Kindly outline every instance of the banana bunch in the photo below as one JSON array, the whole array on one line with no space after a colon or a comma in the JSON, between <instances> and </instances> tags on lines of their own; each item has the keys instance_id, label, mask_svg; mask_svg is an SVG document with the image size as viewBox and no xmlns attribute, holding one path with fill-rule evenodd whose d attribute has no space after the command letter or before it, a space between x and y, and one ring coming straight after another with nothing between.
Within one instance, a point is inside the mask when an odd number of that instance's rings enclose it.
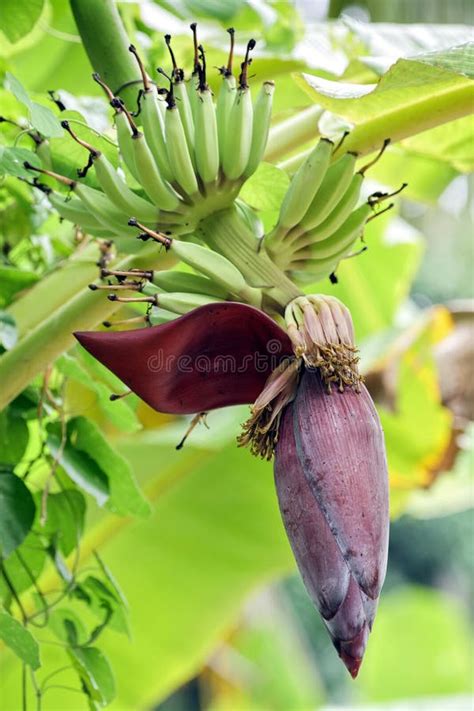
<instances>
[{"instance_id":1,"label":"banana bunch","mask_svg":"<svg viewBox=\"0 0 474 711\"><path fill-rule=\"evenodd\" d=\"M350 256L355 243L362 236L366 223L378 215L394 206L390 204L383 210L376 211L377 205L399 193L406 185L393 193L376 193L370 196L367 201L359 205L362 185L366 171L380 158L388 144L387 139L376 157L360 169L356 170L357 154L348 151L333 161L333 154L341 145L335 148L330 140L322 138L306 158L293 177L281 207L277 225L265 239L266 248L276 264L286 272L301 281L317 281L329 275L333 275L340 261Z\"/></svg>"},{"instance_id":2,"label":"banana bunch","mask_svg":"<svg viewBox=\"0 0 474 711\"><path fill-rule=\"evenodd\" d=\"M230 51L227 65L221 68L222 83L216 102L207 82L206 58L203 46L197 43L196 24L192 24L195 58L192 76L186 80L184 72L177 64L171 45L171 35L164 36L171 57L172 69L170 74L160 67L157 71L166 80L167 86L161 88L151 81L134 46L129 47L140 68L142 86L138 96L138 111L133 115L96 73L92 77L102 87L115 113L115 123L121 169L117 170L110 160L94 146L80 138L67 120L61 124L74 140L90 154L86 167L78 172L78 180L72 180L51 171L29 165L30 169L55 179L70 189L71 195L67 198L35 181L37 186L48 192L50 201L61 216L96 236L124 237L136 234L127 223L132 216L152 229L176 235L191 234L202 219L216 211L232 205L246 179L256 170L263 157L269 132L274 84L266 81L253 104L248 81L248 70L251 63L250 52L255 46L255 40L249 40L238 78L233 74L234 30L230 29ZM89 169L93 169L98 188L94 188L82 181ZM129 184L138 184L139 189L132 189Z\"/></svg>"}]
</instances>

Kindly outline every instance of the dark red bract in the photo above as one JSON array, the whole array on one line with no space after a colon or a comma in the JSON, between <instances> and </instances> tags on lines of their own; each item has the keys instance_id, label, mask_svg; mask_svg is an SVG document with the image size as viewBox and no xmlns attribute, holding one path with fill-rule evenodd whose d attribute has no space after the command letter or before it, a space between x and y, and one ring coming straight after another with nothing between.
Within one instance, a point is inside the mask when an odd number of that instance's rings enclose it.
<instances>
[{"instance_id":1,"label":"dark red bract","mask_svg":"<svg viewBox=\"0 0 474 711\"><path fill-rule=\"evenodd\" d=\"M292 354L291 344L285 332L270 318L258 309L240 303L217 303L198 308L183 316L165 324L131 331L115 332L78 332L74 334L83 347L116 375L134 392L153 408L161 412L175 414L191 414L231 405L251 403L258 397L268 376L284 357Z\"/></svg>"}]
</instances>

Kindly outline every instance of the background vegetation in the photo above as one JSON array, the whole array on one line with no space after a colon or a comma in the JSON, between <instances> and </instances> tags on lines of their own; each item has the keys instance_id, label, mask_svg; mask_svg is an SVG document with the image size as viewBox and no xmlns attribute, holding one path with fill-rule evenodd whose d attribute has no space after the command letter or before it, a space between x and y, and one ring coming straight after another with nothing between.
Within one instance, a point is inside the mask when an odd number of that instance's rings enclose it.
<instances>
[{"instance_id":1,"label":"background vegetation","mask_svg":"<svg viewBox=\"0 0 474 711\"><path fill-rule=\"evenodd\" d=\"M254 86L268 78L276 80L275 126L297 115L313 117L299 129L273 134L265 165L243 195L268 224L274 218L297 155L314 141L316 119L322 134L356 126L350 138L366 149L389 135L395 142L371 173L371 189L410 183L397 209L371 223L366 233L367 252L341 265L338 284L320 283L309 288L339 296L352 310L367 382L379 408L387 438L393 511L389 572L373 634L358 682L349 681L300 582L281 524L269 465L236 448L235 437L248 409L232 408L209 416L210 431L197 429L183 451L174 450L187 421L158 415L133 396L111 403L108 396L124 387L73 342L71 330L98 326L117 306L85 288L96 276L99 245L60 219L23 179L22 161L33 151L38 132L48 139L54 167L72 177L85 156L60 132L58 106L47 95L53 89L74 120L86 119L95 130L94 140L107 152L109 109L91 78L91 69L67 0L4 0L0 12L1 123L0 128L0 353L0 705L8 711L23 707L52 710L99 708L174 711L294 711L321 708L469 709L473 662L471 629L473 388L472 253L472 119L466 116L473 69L468 3L366 2L282 2L266 0L185 0L119 3L129 38L147 54L149 68L168 63L161 35L171 31L179 58L190 64L189 22L197 19L212 67L224 63L227 26L235 24L241 44L253 35L257 40ZM147 248L137 255L118 255L128 263L165 265L165 258ZM368 94L366 85L381 83Z\"/></svg>"}]
</instances>

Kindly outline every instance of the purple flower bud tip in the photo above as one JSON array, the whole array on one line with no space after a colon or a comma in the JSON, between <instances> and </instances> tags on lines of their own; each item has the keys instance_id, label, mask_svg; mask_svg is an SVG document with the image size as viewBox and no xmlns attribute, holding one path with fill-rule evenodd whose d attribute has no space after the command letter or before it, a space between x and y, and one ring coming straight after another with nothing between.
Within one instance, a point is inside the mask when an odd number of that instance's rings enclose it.
<instances>
[{"instance_id":1,"label":"purple flower bud tip","mask_svg":"<svg viewBox=\"0 0 474 711\"><path fill-rule=\"evenodd\" d=\"M362 661L369 634L368 626L365 624L355 638L349 641L340 642L338 646L338 652L340 657L353 679L357 677Z\"/></svg>"},{"instance_id":2,"label":"purple flower bud tip","mask_svg":"<svg viewBox=\"0 0 474 711\"><path fill-rule=\"evenodd\" d=\"M304 370L294 401L285 408L275 454L275 480L282 518L299 568L308 593L319 610L338 653L353 678L357 676L373 622L386 568L388 540L388 481L382 432L375 408L363 384L359 393L350 389L329 394L317 371Z\"/></svg>"}]
</instances>

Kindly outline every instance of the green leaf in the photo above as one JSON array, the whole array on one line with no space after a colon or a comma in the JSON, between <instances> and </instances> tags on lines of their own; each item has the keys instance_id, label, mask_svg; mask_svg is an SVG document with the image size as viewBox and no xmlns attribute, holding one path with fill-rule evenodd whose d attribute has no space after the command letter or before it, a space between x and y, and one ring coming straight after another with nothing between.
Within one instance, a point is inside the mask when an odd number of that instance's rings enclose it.
<instances>
[{"instance_id":1,"label":"green leaf","mask_svg":"<svg viewBox=\"0 0 474 711\"><path fill-rule=\"evenodd\" d=\"M48 495L46 510L46 519L44 525L40 531L50 537L55 536L55 540L65 557L77 547L83 532L86 504L84 497L80 492L73 489L67 489L67 490Z\"/></svg>"},{"instance_id":2,"label":"green leaf","mask_svg":"<svg viewBox=\"0 0 474 711\"><path fill-rule=\"evenodd\" d=\"M0 311L0 344L5 350L9 350L15 345L18 336L15 321L13 317L4 311Z\"/></svg>"},{"instance_id":3,"label":"green leaf","mask_svg":"<svg viewBox=\"0 0 474 711\"><path fill-rule=\"evenodd\" d=\"M71 629L75 629L74 633L76 644L83 645L88 639L88 634L83 622L79 615L71 609L65 608L56 608L51 611L48 618L48 626L58 639L68 644L70 643L71 635Z\"/></svg>"},{"instance_id":4,"label":"green leaf","mask_svg":"<svg viewBox=\"0 0 474 711\"><path fill-rule=\"evenodd\" d=\"M74 595L85 602L91 610L102 622L107 615L111 613L110 618L107 623L109 627L121 633L129 635L130 631L128 622L126 605L107 581L103 581L94 576L88 576L84 581L77 585L74 591Z\"/></svg>"},{"instance_id":5,"label":"green leaf","mask_svg":"<svg viewBox=\"0 0 474 711\"><path fill-rule=\"evenodd\" d=\"M31 493L21 479L12 473L0 471L0 554L6 557L10 555L24 540L32 527L35 516L35 504Z\"/></svg>"},{"instance_id":6,"label":"green leaf","mask_svg":"<svg viewBox=\"0 0 474 711\"><path fill-rule=\"evenodd\" d=\"M128 462L107 442L96 425L83 417L76 417L68 423L68 433L70 441L75 448L89 456L106 475L109 487L109 498L106 506L111 510L122 515L129 514L144 516L150 514L150 506L144 498L137 485Z\"/></svg>"},{"instance_id":7,"label":"green leaf","mask_svg":"<svg viewBox=\"0 0 474 711\"><path fill-rule=\"evenodd\" d=\"M289 186L289 178L286 172L269 163L262 162L259 166L257 170L244 185L241 191L240 196L247 204L259 211L264 211L279 210L284 196Z\"/></svg>"},{"instance_id":8,"label":"green leaf","mask_svg":"<svg viewBox=\"0 0 474 711\"><path fill-rule=\"evenodd\" d=\"M1 147L0 154L0 173L25 178L31 181L32 173L24 167L24 162L27 161L37 167L41 167L41 162L36 153L24 148L10 147Z\"/></svg>"},{"instance_id":9,"label":"green leaf","mask_svg":"<svg viewBox=\"0 0 474 711\"><path fill-rule=\"evenodd\" d=\"M48 138L55 137L61 137L64 133L59 121L55 115L49 108L37 103L32 100L19 80L7 71L6 75L8 88L12 91L17 100L28 108L30 115L30 119L32 126L44 136Z\"/></svg>"},{"instance_id":10,"label":"green leaf","mask_svg":"<svg viewBox=\"0 0 474 711\"><path fill-rule=\"evenodd\" d=\"M454 70L434 66L435 57L431 56L431 62L402 59L398 60L376 84L372 85L330 81L314 75L304 74L296 78L315 102L332 112L353 122L355 127L344 143L344 150L354 150L362 154L372 152L380 148L384 139L389 138L395 142L470 114L473 100L473 83L464 74Z\"/></svg>"},{"instance_id":11,"label":"green leaf","mask_svg":"<svg viewBox=\"0 0 474 711\"><path fill-rule=\"evenodd\" d=\"M77 168L87 163L87 154L83 147L71 140L69 134L63 133L62 137L54 138L50 143L50 147L53 169L58 172L72 179L77 178ZM114 145L100 136L86 125L87 121L80 112L71 110L61 111L61 120L69 120L73 129L79 138L89 143L106 156L113 165L117 165L118 152ZM89 171L84 182L97 185L94 171Z\"/></svg>"},{"instance_id":12,"label":"green leaf","mask_svg":"<svg viewBox=\"0 0 474 711\"><path fill-rule=\"evenodd\" d=\"M400 698L400 679L403 679L403 696L413 699L417 697L443 697L447 700L441 708L450 708L447 694L469 694L472 688L471 641L465 614L458 601L443 591L418 587L399 589L382 597L374 627L357 683L363 699L382 702Z\"/></svg>"},{"instance_id":13,"label":"green leaf","mask_svg":"<svg viewBox=\"0 0 474 711\"><path fill-rule=\"evenodd\" d=\"M46 561L47 555L42 539L37 533L31 530L22 543L8 558L3 561L4 569L18 594L32 587L33 583L31 575L35 581L42 571ZM0 596L5 600L5 595L9 594L8 588L1 574L0 577ZM26 564L28 571L23 565Z\"/></svg>"},{"instance_id":14,"label":"green leaf","mask_svg":"<svg viewBox=\"0 0 474 711\"><path fill-rule=\"evenodd\" d=\"M84 452L78 450L68 441L62 443L60 437L55 433L50 430L47 440L48 447L53 455L63 468L72 481L74 481L78 486L95 499L99 506L103 506L109 497L109 483L106 475L93 458Z\"/></svg>"},{"instance_id":15,"label":"green leaf","mask_svg":"<svg viewBox=\"0 0 474 711\"><path fill-rule=\"evenodd\" d=\"M49 108L33 101L30 108L30 116L32 125L39 133L47 138L61 137L64 132L57 117L55 115Z\"/></svg>"},{"instance_id":16,"label":"green leaf","mask_svg":"<svg viewBox=\"0 0 474 711\"><path fill-rule=\"evenodd\" d=\"M437 127L406 139L401 142L402 147L410 153L444 161L446 165L459 172L468 173L474 171L474 145L471 139L474 128L474 116L469 116ZM437 167L438 176L432 176L433 181L439 180L439 174L443 170ZM411 183L411 169L408 176ZM434 164L432 170L436 170Z\"/></svg>"},{"instance_id":17,"label":"green leaf","mask_svg":"<svg viewBox=\"0 0 474 711\"><path fill-rule=\"evenodd\" d=\"M34 670L38 669L40 665L39 646L32 634L18 621L2 609L0 609L0 638L22 661Z\"/></svg>"},{"instance_id":18,"label":"green leaf","mask_svg":"<svg viewBox=\"0 0 474 711\"><path fill-rule=\"evenodd\" d=\"M95 397L98 406L102 412L113 425L122 431L130 433L141 429L141 425L134 411L125 400L117 400L113 402L110 400L111 388L120 391L123 387L122 382L103 366L94 359L87 357L84 349L79 350L86 367L77 359L66 353L59 359L56 364L60 371L70 379L79 383L90 391L91 399ZM75 415L81 413L80 404L77 409L69 402Z\"/></svg>"},{"instance_id":19,"label":"green leaf","mask_svg":"<svg viewBox=\"0 0 474 711\"><path fill-rule=\"evenodd\" d=\"M31 31L40 17L44 6L44 0L2 0L0 7L0 30L12 44L16 42L31 32Z\"/></svg>"},{"instance_id":20,"label":"green leaf","mask_svg":"<svg viewBox=\"0 0 474 711\"><path fill-rule=\"evenodd\" d=\"M474 42L468 42L463 44L443 50L438 50L416 55L415 58L417 62L424 62L433 66L437 66L474 79Z\"/></svg>"},{"instance_id":21,"label":"green leaf","mask_svg":"<svg viewBox=\"0 0 474 711\"><path fill-rule=\"evenodd\" d=\"M32 103L28 93L19 80L9 72L6 72L6 86L13 94L18 101L30 109Z\"/></svg>"},{"instance_id":22,"label":"green leaf","mask_svg":"<svg viewBox=\"0 0 474 711\"><path fill-rule=\"evenodd\" d=\"M114 698L116 693L114 676L107 657L97 648L93 647L75 647L77 648L68 649L68 653L90 698L101 706L107 706Z\"/></svg>"}]
</instances>

